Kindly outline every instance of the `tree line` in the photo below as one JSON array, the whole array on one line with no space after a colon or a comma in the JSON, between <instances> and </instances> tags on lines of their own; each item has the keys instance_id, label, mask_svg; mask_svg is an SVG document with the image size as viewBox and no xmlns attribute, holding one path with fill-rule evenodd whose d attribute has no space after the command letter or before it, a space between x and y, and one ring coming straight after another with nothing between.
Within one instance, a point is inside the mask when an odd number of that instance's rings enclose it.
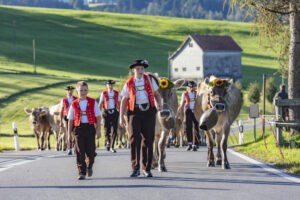
<instances>
[{"instance_id":1,"label":"tree line","mask_svg":"<svg viewBox=\"0 0 300 200\"><path fill-rule=\"evenodd\" d=\"M3 5L12 5L21 6L38 7L55 8L74 9L87 9L89 8L85 5L84 4L84 0L71 0L67 3L64 2L60 0L0 0L0 4Z\"/></svg>"}]
</instances>

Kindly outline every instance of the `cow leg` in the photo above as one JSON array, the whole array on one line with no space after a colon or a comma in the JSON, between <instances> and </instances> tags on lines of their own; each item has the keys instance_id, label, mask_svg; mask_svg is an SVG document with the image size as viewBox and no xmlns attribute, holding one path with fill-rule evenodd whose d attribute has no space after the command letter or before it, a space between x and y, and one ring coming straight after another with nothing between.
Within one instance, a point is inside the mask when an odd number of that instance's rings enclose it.
<instances>
[{"instance_id":1,"label":"cow leg","mask_svg":"<svg viewBox=\"0 0 300 200\"><path fill-rule=\"evenodd\" d=\"M52 149L51 148L50 143L50 136L51 130L47 130L49 131L46 131L46 135L48 150Z\"/></svg>"},{"instance_id":2,"label":"cow leg","mask_svg":"<svg viewBox=\"0 0 300 200\"><path fill-rule=\"evenodd\" d=\"M156 134L155 132L155 136L153 148L154 153L153 151L152 165L152 169L155 169L158 165L158 151L159 153L158 149L158 145L159 137L160 134Z\"/></svg>"},{"instance_id":3,"label":"cow leg","mask_svg":"<svg viewBox=\"0 0 300 200\"><path fill-rule=\"evenodd\" d=\"M165 149L167 138L169 135L169 131L164 131L166 130L162 131L158 144L158 150L159 154L158 159L158 171L162 172L166 172L167 170L165 166L164 160L165 158Z\"/></svg>"},{"instance_id":4,"label":"cow leg","mask_svg":"<svg viewBox=\"0 0 300 200\"><path fill-rule=\"evenodd\" d=\"M45 131L43 131L40 137L41 137L41 150L43 151L45 148Z\"/></svg>"},{"instance_id":5,"label":"cow leg","mask_svg":"<svg viewBox=\"0 0 300 200\"><path fill-rule=\"evenodd\" d=\"M36 149L41 150L40 141L40 136L35 130L34 133L37 140L37 141L38 148Z\"/></svg>"},{"instance_id":6,"label":"cow leg","mask_svg":"<svg viewBox=\"0 0 300 200\"><path fill-rule=\"evenodd\" d=\"M60 150L59 147L60 136L58 132L59 131L53 130L56 143L56 150L59 151Z\"/></svg>"},{"instance_id":7,"label":"cow leg","mask_svg":"<svg viewBox=\"0 0 300 200\"><path fill-rule=\"evenodd\" d=\"M213 140L212 134L208 131L206 131L206 135L208 140L208 161L207 166L210 167L214 167L215 165L214 159L213 148L214 145Z\"/></svg>"},{"instance_id":8,"label":"cow leg","mask_svg":"<svg viewBox=\"0 0 300 200\"><path fill-rule=\"evenodd\" d=\"M221 145L222 133L216 133L217 139L216 137L217 141L217 150L216 161L216 165L221 165L222 163L221 149Z\"/></svg>"},{"instance_id":9,"label":"cow leg","mask_svg":"<svg viewBox=\"0 0 300 200\"><path fill-rule=\"evenodd\" d=\"M224 132L221 143L222 149L223 158L222 159L222 168L225 169L230 169L230 165L227 159L227 144L228 136L230 131L230 127L229 126L225 128L224 131Z\"/></svg>"}]
</instances>

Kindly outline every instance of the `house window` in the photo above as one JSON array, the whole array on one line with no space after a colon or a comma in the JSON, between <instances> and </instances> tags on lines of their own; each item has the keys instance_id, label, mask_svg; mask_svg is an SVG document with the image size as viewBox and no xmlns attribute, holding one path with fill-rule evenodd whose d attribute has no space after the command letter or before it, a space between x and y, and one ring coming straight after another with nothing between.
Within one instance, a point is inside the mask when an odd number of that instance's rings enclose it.
<instances>
[{"instance_id":1,"label":"house window","mask_svg":"<svg viewBox=\"0 0 300 200\"><path fill-rule=\"evenodd\" d=\"M195 68L197 69L195 70L200 71L200 67L199 66Z\"/></svg>"},{"instance_id":2,"label":"house window","mask_svg":"<svg viewBox=\"0 0 300 200\"><path fill-rule=\"evenodd\" d=\"M174 71L177 72L178 72L178 68L174 68Z\"/></svg>"},{"instance_id":3,"label":"house window","mask_svg":"<svg viewBox=\"0 0 300 200\"><path fill-rule=\"evenodd\" d=\"M185 72L186 71L186 67L184 67L181 69Z\"/></svg>"},{"instance_id":4,"label":"house window","mask_svg":"<svg viewBox=\"0 0 300 200\"><path fill-rule=\"evenodd\" d=\"M193 47L193 43L191 41L189 44L189 47Z\"/></svg>"}]
</instances>

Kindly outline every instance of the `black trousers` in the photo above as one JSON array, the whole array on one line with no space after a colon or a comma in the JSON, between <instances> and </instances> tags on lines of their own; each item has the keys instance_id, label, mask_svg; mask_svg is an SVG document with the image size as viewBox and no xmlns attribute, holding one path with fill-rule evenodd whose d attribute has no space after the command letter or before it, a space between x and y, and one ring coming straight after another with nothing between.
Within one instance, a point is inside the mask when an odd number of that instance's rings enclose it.
<instances>
[{"instance_id":1,"label":"black trousers","mask_svg":"<svg viewBox=\"0 0 300 200\"><path fill-rule=\"evenodd\" d=\"M140 152L142 147L142 169L147 171L151 171L151 166L153 154L153 146L155 130L156 114L156 107L151 107L146 111L142 111L137 108L133 111L128 111L128 126L130 146L131 160L131 165L133 170L140 170Z\"/></svg>"},{"instance_id":2,"label":"black trousers","mask_svg":"<svg viewBox=\"0 0 300 200\"><path fill-rule=\"evenodd\" d=\"M75 131L75 148L76 160L79 173L80 174L86 174L86 168L91 169L94 163L95 155L95 135L96 131L94 125L91 125L87 123L81 123L79 127L75 127L74 133Z\"/></svg>"},{"instance_id":3,"label":"black trousers","mask_svg":"<svg viewBox=\"0 0 300 200\"><path fill-rule=\"evenodd\" d=\"M109 114L108 110L105 110L103 116L104 121L105 139L106 143L109 143L111 148L115 148L114 147L115 140L117 135L118 125L119 112L115 109L114 108L114 113L110 114ZM113 131L111 135L111 130L113 127Z\"/></svg>"},{"instance_id":4,"label":"black trousers","mask_svg":"<svg viewBox=\"0 0 300 200\"><path fill-rule=\"evenodd\" d=\"M188 143L192 143L194 145L199 145L200 138L199 137L199 123L195 117L195 116L192 110L190 109L186 109L185 113L186 115L186 128ZM193 124L196 131L195 133L193 130Z\"/></svg>"}]
</instances>

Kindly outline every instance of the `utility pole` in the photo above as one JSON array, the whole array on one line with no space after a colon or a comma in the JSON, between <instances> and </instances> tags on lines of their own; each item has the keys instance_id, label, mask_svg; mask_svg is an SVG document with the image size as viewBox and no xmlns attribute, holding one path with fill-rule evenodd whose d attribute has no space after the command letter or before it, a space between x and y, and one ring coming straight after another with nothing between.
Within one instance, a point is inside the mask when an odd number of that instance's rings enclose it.
<instances>
[{"instance_id":1,"label":"utility pole","mask_svg":"<svg viewBox=\"0 0 300 200\"><path fill-rule=\"evenodd\" d=\"M36 74L36 43L34 38L33 41L33 58L34 70L34 74Z\"/></svg>"}]
</instances>

